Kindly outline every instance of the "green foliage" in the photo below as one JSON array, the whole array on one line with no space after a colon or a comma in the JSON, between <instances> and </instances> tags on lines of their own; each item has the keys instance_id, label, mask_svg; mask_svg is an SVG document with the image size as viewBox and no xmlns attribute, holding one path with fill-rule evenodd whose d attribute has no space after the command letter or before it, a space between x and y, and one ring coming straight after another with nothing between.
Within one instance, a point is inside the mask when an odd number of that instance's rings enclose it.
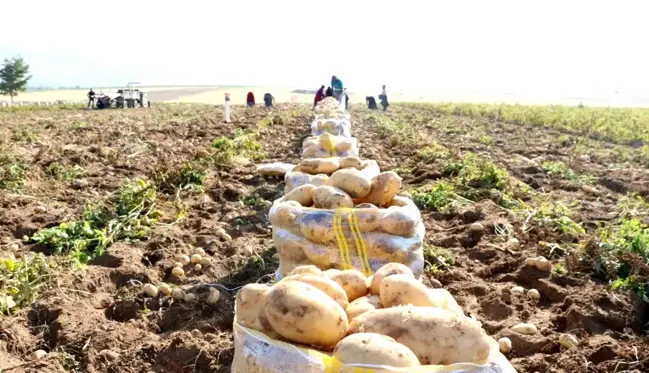
<instances>
[{"instance_id":1,"label":"green foliage","mask_svg":"<svg viewBox=\"0 0 649 373\"><path fill-rule=\"evenodd\" d=\"M200 162L184 162L181 166L175 169L163 168L156 171L153 178L154 182L158 185L158 189L165 193L171 193L183 190L189 190L193 192L202 192L207 174L207 166Z\"/></svg>"},{"instance_id":2,"label":"green foliage","mask_svg":"<svg viewBox=\"0 0 649 373\"><path fill-rule=\"evenodd\" d=\"M436 275L440 273L448 270L455 265L455 259L453 253L447 249L431 245L426 245L424 248L424 256L425 264L424 271L431 275Z\"/></svg>"},{"instance_id":3,"label":"green foliage","mask_svg":"<svg viewBox=\"0 0 649 373\"><path fill-rule=\"evenodd\" d=\"M23 92L26 90L28 82L32 77L29 73L29 66L24 61L22 57L14 57L10 59L5 58L2 66L0 69L0 94L11 96L11 100L13 103L13 97L17 96L19 92Z\"/></svg>"},{"instance_id":4,"label":"green foliage","mask_svg":"<svg viewBox=\"0 0 649 373\"><path fill-rule=\"evenodd\" d=\"M595 184L596 178L590 175L579 175L574 172L570 167L563 162L559 161L546 161L542 163L542 168L550 175L555 175L563 179L573 181L579 184L587 184L591 185Z\"/></svg>"},{"instance_id":5,"label":"green foliage","mask_svg":"<svg viewBox=\"0 0 649 373\"><path fill-rule=\"evenodd\" d=\"M438 160L450 158L451 152L445 147L441 145L436 142L432 142L417 152L417 157L422 161L426 163L434 162Z\"/></svg>"},{"instance_id":6,"label":"green foliage","mask_svg":"<svg viewBox=\"0 0 649 373\"><path fill-rule=\"evenodd\" d=\"M46 167L45 172L56 179L59 180L69 181L78 179L82 177L86 174L86 170L82 167L78 165L71 166L67 165L62 165L57 162L53 162Z\"/></svg>"},{"instance_id":7,"label":"green foliage","mask_svg":"<svg viewBox=\"0 0 649 373\"><path fill-rule=\"evenodd\" d=\"M18 259L11 257L0 259L0 314L7 314L14 310L31 304L39 295L48 284L52 280L59 274L61 270L69 269L70 265L68 261L46 257L42 254L28 255Z\"/></svg>"},{"instance_id":8,"label":"green foliage","mask_svg":"<svg viewBox=\"0 0 649 373\"><path fill-rule=\"evenodd\" d=\"M143 180L133 182L129 181L122 185L106 202L93 205L86 206L80 220L62 223L58 226L39 230L31 237L31 241L45 246L54 254L69 254L75 262L84 264L96 257L104 254L106 249L116 241L128 239L139 239L145 236L158 219L161 214L155 210L156 202L156 190L151 183Z\"/></svg>"},{"instance_id":9,"label":"green foliage","mask_svg":"<svg viewBox=\"0 0 649 373\"><path fill-rule=\"evenodd\" d=\"M263 152L261 144L256 139L258 138L259 134L255 132L251 133L246 133L240 129L237 129L233 138L221 137L214 140L212 144L212 147L215 151L213 155L213 160L218 164L226 164L230 162L234 156L241 156L249 158L254 161L262 160L267 155Z\"/></svg>"},{"instance_id":10,"label":"green foliage","mask_svg":"<svg viewBox=\"0 0 649 373\"><path fill-rule=\"evenodd\" d=\"M0 189L12 191L16 191L20 189L25 185L28 168L28 166L5 150L0 148Z\"/></svg>"},{"instance_id":11,"label":"green foliage","mask_svg":"<svg viewBox=\"0 0 649 373\"><path fill-rule=\"evenodd\" d=\"M528 226L549 227L554 231L560 233L577 235L578 236L586 232L581 225L577 223L571 218L572 214L570 207L560 201L544 201L535 209L531 211L521 211L522 215L526 215L526 221L523 229L527 230Z\"/></svg>"},{"instance_id":12,"label":"green foliage","mask_svg":"<svg viewBox=\"0 0 649 373\"><path fill-rule=\"evenodd\" d=\"M489 159L480 159L473 153L468 152L462 158L449 161L444 167L443 173L447 176L456 176L456 183L472 188L490 189L505 190L509 183L509 173L505 169L498 166Z\"/></svg>"},{"instance_id":13,"label":"green foliage","mask_svg":"<svg viewBox=\"0 0 649 373\"><path fill-rule=\"evenodd\" d=\"M449 213L458 209L459 207L468 205L472 203L472 201L466 199L457 194L453 185L446 182L441 181L434 184L432 188L427 186L417 189L411 191L413 201L420 209L431 209L445 213Z\"/></svg>"}]
</instances>

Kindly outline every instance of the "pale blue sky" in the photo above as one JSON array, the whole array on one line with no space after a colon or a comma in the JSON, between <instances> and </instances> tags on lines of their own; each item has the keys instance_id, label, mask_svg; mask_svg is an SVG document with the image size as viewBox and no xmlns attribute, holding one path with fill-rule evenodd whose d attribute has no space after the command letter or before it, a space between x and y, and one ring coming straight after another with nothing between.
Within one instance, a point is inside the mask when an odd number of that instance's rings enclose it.
<instances>
[{"instance_id":1,"label":"pale blue sky","mask_svg":"<svg viewBox=\"0 0 649 373\"><path fill-rule=\"evenodd\" d=\"M105 2L106 9L98 9L98 1L61 0L57 1L2 0L2 32L0 36L0 58L20 53L32 67L34 84L95 86L118 85L134 80L146 85L236 84L241 85L281 85L313 88L327 83L332 74L338 75L348 87L376 87L386 83L393 91L466 90L509 92L557 92L562 95L608 93L619 90L627 94L642 94L649 89L649 56L647 52L649 2L617 0L613 1L549 0L538 1L474 0L408 0L390 1L342 0L310 1L284 0L186 1L113 0Z\"/></svg>"}]
</instances>

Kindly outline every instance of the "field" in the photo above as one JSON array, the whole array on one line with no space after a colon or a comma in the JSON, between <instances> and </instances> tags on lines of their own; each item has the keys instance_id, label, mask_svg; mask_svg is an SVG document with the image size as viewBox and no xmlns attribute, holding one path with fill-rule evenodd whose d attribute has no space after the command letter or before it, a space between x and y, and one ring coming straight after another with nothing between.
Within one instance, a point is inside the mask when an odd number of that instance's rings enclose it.
<instances>
[{"instance_id":1,"label":"field","mask_svg":"<svg viewBox=\"0 0 649 373\"><path fill-rule=\"evenodd\" d=\"M233 353L232 328L234 294L248 282L271 282L277 265L267 213L272 201L283 193L283 179L258 176L254 163L277 161L298 163L312 115L310 106L286 103L271 111L234 106L232 124L222 124L223 110L212 105L168 105L122 111L88 111L53 107L0 109L0 314L0 372L228 372ZM426 276L438 280L494 337L509 336L515 348L508 356L519 372L649 372L649 343L646 332L649 315L649 204L648 110L638 109L595 109L579 107L532 107L509 105L401 104L384 114L352 105L352 135L358 138L362 157L377 160L382 170L394 170L404 178L404 187L421 208L426 227ZM154 301L142 295L141 283L167 283L197 290L202 297L198 302ZM196 247L204 249L211 263L200 270L188 269L181 279L169 273L178 254L191 254ZM511 292L512 286L537 289L542 296L538 305ZM518 335L507 328L522 322L535 323L541 333L533 336ZM541 255L551 260L550 274L527 265L525 259ZM567 351L557 341L560 333L575 333L581 344ZM214 288L222 295L217 305L208 305L201 299ZM41 349L49 353L43 360L32 360L32 352ZM471 228L478 221L485 230Z\"/></svg>"}]
</instances>

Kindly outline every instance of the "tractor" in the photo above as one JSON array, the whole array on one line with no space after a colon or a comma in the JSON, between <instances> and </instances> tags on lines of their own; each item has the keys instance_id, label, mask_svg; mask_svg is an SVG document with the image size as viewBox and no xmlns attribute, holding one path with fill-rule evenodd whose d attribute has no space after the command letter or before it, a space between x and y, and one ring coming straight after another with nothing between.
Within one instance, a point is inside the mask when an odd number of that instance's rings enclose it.
<instances>
[{"instance_id":1,"label":"tractor","mask_svg":"<svg viewBox=\"0 0 649 373\"><path fill-rule=\"evenodd\" d=\"M96 97L97 99L96 106L98 109L111 108L109 107L122 108L151 107L151 103L148 98L147 93L133 87L140 84L136 82L131 82L127 84L126 88L117 90L117 92L113 94L101 94Z\"/></svg>"}]
</instances>

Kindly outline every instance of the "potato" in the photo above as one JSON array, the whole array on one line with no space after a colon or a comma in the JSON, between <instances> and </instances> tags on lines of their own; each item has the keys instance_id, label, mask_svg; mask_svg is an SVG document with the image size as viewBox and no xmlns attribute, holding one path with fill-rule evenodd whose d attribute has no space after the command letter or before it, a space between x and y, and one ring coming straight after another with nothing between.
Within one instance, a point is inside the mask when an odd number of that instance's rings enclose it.
<instances>
[{"instance_id":1,"label":"potato","mask_svg":"<svg viewBox=\"0 0 649 373\"><path fill-rule=\"evenodd\" d=\"M372 178L371 183L371 191L363 198L363 202L370 203L380 207L385 207L389 206L401 187L401 179L394 171L387 171L389 172L384 172Z\"/></svg>"},{"instance_id":2,"label":"potato","mask_svg":"<svg viewBox=\"0 0 649 373\"><path fill-rule=\"evenodd\" d=\"M396 342L393 338L378 334L372 333L358 333L346 337L337 344L333 352L333 357L345 364L368 364L381 366L398 367L405 367L420 366L419 361L412 350L405 346Z\"/></svg>"},{"instance_id":3,"label":"potato","mask_svg":"<svg viewBox=\"0 0 649 373\"><path fill-rule=\"evenodd\" d=\"M350 324L349 333L376 333L389 336L412 350L422 365L444 365L462 362L467 363L484 363L488 358L490 351L490 338L486 335L479 322L471 318L459 315L444 309L433 307L400 306L367 312L356 317Z\"/></svg>"},{"instance_id":4,"label":"potato","mask_svg":"<svg viewBox=\"0 0 649 373\"><path fill-rule=\"evenodd\" d=\"M498 339L499 348L500 352L505 354L511 352L512 348L512 343L510 339L506 337L505 337Z\"/></svg>"},{"instance_id":5,"label":"potato","mask_svg":"<svg viewBox=\"0 0 649 373\"><path fill-rule=\"evenodd\" d=\"M538 329L537 329L536 325L529 323L521 323L511 327L511 330L517 333L527 335L534 335L538 333Z\"/></svg>"},{"instance_id":6,"label":"potato","mask_svg":"<svg viewBox=\"0 0 649 373\"><path fill-rule=\"evenodd\" d=\"M311 179L310 183L315 186L317 187L322 186L327 184L329 177L328 175L322 174L317 174L319 175L314 175Z\"/></svg>"},{"instance_id":7,"label":"potato","mask_svg":"<svg viewBox=\"0 0 649 373\"><path fill-rule=\"evenodd\" d=\"M316 275L306 274L287 276L283 281L299 281L307 283L322 291L335 301L344 309L346 309L349 303L347 296L343 288L339 284L328 278Z\"/></svg>"},{"instance_id":8,"label":"potato","mask_svg":"<svg viewBox=\"0 0 649 373\"><path fill-rule=\"evenodd\" d=\"M534 258L528 258L524 261L526 265L534 267L540 271L546 272L550 272L552 268L552 264L545 257L541 256Z\"/></svg>"},{"instance_id":9,"label":"potato","mask_svg":"<svg viewBox=\"0 0 649 373\"><path fill-rule=\"evenodd\" d=\"M353 208L354 204L353 201L349 195L340 189L330 186L320 186L315 189L313 195L314 203L315 207L324 209Z\"/></svg>"},{"instance_id":10,"label":"potato","mask_svg":"<svg viewBox=\"0 0 649 373\"><path fill-rule=\"evenodd\" d=\"M370 294L375 295L380 295L380 285L384 278L393 275L399 274L403 274L408 275L414 278L414 274L408 267L403 264L399 263L388 263L380 268L373 276L372 280L370 284Z\"/></svg>"},{"instance_id":11,"label":"potato","mask_svg":"<svg viewBox=\"0 0 649 373\"><path fill-rule=\"evenodd\" d=\"M362 162L359 157L353 156L348 156L350 157L345 157L340 159L339 162L339 169L350 168L361 169L362 167Z\"/></svg>"},{"instance_id":12,"label":"potato","mask_svg":"<svg viewBox=\"0 0 649 373\"><path fill-rule=\"evenodd\" d=\"M355 318L363 313L376 310L376 308L371 303L367 302L361 302L357 303L350 303L345 311L350 322Z\"/></svg>"},{"instance_id":13,"label":"potato","mask_svg":"<svg viewBox=\"0 0 649 373\"><path fill-rule=\"evenodd\" d=\"M409 209L401 208L395 208L389 210L382 218L380 224L380 229L387 233L399 236L409 237L416 233L417 226L421 220L413 217Z\"/></svg>"},{"instance_id":14,"label":"potato","mask_svg":"<svg viewBox=\"0 0 649 373\"><path fill-rule=\"evenodd\" d=\"M350 269L341 271L331 276L330 278L342 287L347 295L347 297L350 302L360 297L367 295L369 288L369 284L366 277L362 273L357 270Z\"/></svg>"},{"instance_id":15,"label":"potato","mask_svg":"<svg viewBox=\"0 0 649 373\"><path fill-rule=\"evenodd\" d=\"M317 267L314 265L302 265L293 269L289 274L290 275L307 274L318 276L323 276L323 272Z\"/></svg>"},{"instance_id":16,"label":"potato","mask_svg":"<svg viewBox=\"0 0 649 373\"><path fill-rule=\"evenodd\" d=\"M326 349L333 348L346 334L349 326L347 316L343 308L326 294L312 285L299 281L283 281L274 285L269 292L265 309L265 313L272 327L283 337L293 342L316 346Z\"/></svg>"},{"instance_id":17,"label":"potato","mask_svg":"<svg viewBox=\"0 0 649 373\"><path fill-rule=\"evenodd\" d=\"M362 198L369 194L371 187L371 183L370 179L366 177L358 170L354 168L343 168L345 169L340 169L332 174L329 178L327 184L340 189L347 193L351 198Z\"/></svg>"},{"instance_id":18,"label":"potato","mask_svg":"<svg viewBox=\"0 0 649 373\"><path fill-rule=\"evenodd\" d=\"M385 308L410 304L414 306L431 307L437 307L449 310L462 315L463 313L461 309L451 294L446 289L429 289L419 281L408 275L399 274L386 277L381 283L380 288L380 297L382 305Z\"/></svg>"},{"instance_id":19,"label":"potato","mask_svg":"<svg viewBox=\"0 0 649 373\"><path fill-rule=\"evenodd\" d=\"M325 174L329 175L336 171L339 167L339 163L337 158L314 158L310 159L303 159L299 166L301 171L310 174L314 175L319 174Z\"/></svg>"},{"instance_id":20,"label":"potato","mask_svg":"<svg viewBox=\"0 0 649 373\"><path fill-rule=\"evenodd\" d=\"M380 296L376 295L367 295L356 299L356 300L350 303L350 305L360 303L368 303L372 305L375 309L379 309L382 308L382 304L380 298Z\"/></svg>"},{"instance_id":21,"label":"potato","mask_svg":"<svg viewBox=\"0 0 649 373\"><path fill-rule=\"evenodd\" d=\"M322 272L323 276L328 278L330 279L335 275L341 272L341 270L333 268L331 269L329 269Z\"/></svg>"},{"instance_id":22,"label":"potato","mask_svg":"<svg viewBox=\"0 0 649 373\"><path fill-rule=\"evenodd\" d=\"M378 209L378 207L372 204L368 203L362 203L355 206L358 209Z\"/></svg>"},{"instance_id":23,"label":"potato","mask_svg":"<svg viewBox=\"0 0 649 373\"><path fill-rule=\"evenodd\" d=\"M251 283L246 285L237 293L235 301L235 313L236 321L239 325L262 332L274 339L276 335L267 318L264 310L271 287L264 284Z\"/></svg>"},{"instance_id":24,"label":"potato","mask_svg":"<svg viewBox=\"0 0 649 373\"><path fill-rule=\"evenodd\" d=\"M298 202L302 206L309 207L313 205L313 193L316 187L310 184L305 184L297 187L284 196L283 201L294 201Z\"/></svg>"}]
</instances>

